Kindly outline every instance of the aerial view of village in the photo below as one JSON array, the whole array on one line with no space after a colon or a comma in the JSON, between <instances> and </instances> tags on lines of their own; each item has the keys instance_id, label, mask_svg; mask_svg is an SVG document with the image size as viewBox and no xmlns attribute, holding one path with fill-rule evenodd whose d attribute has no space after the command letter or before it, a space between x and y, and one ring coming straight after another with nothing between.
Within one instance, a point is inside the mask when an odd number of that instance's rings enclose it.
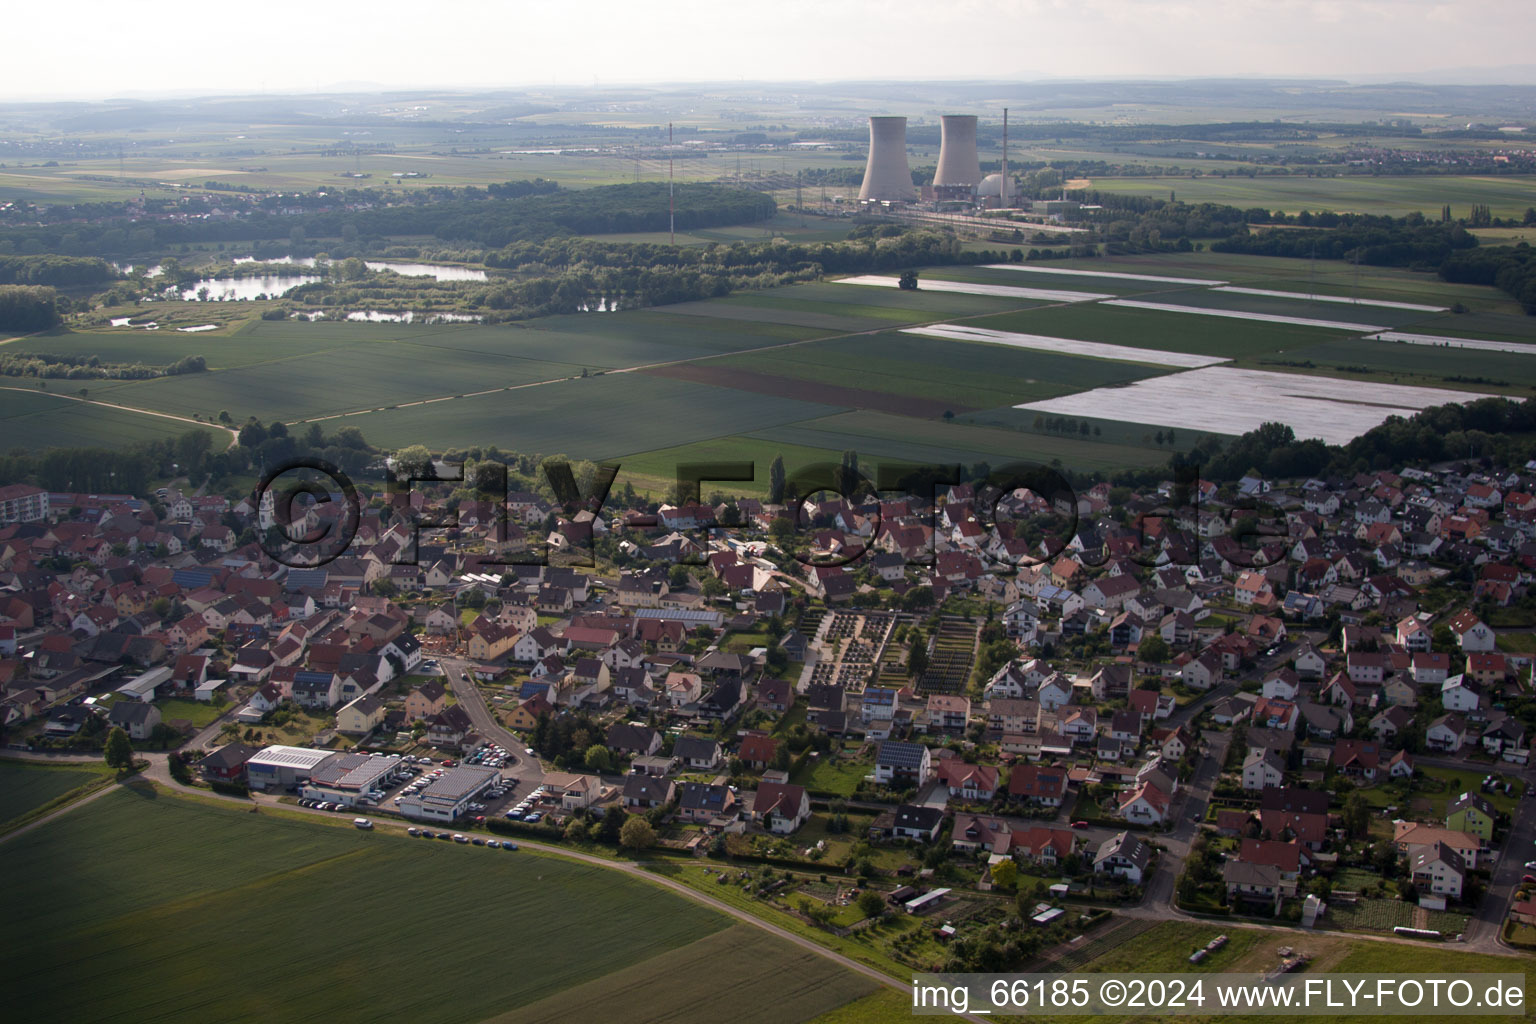
<instances>
[{"instance_id":1,"label":"aerial view of village","mask_svg":"<svg viewBox=\"0 0 1536 1024\"><path fill-rule=\"evenodd\" d=\"M825 33L868 30L868 53L814 74L787 51L844 52L765 27L763 50L732 64L624 65L619 8L588 63L574 42L522 74L425 57L420 81L385 87L377 54L271 81L115 64L36 81L0 105L0 875L6 996L21 1020L886 1023L928 1013L1002 1020L1073 1015L1045 986L971 1001L924 978L1254 977L1261 988L1343 976L1516 979L1461 1014L1525 1017L1525 972L1536 952L1536 66L1486 67L1445 38L1470 24L1529 39L1536 14L1498 1L1430 5L1389 29L1348 1L1315 52L1209 54L1200 31L1125 37L1131 4L1095 3L1076 25L1049 4L1002 14L1064 50L1036 68L986 43L922 39L920 8L899 31L828 11ZM1094 1002L1096 1017L1140 1022L1240 1011ZM1076 63L1099 19L1128 71ZM1348 1020L1398 1014L1363 1002L1285 1011ZM1207 67L1135 55L1198 46ZM1323 23L1273 28L1301 52ZM717 50L740 23L699 29Z\"/></svg>"}]
</instances>

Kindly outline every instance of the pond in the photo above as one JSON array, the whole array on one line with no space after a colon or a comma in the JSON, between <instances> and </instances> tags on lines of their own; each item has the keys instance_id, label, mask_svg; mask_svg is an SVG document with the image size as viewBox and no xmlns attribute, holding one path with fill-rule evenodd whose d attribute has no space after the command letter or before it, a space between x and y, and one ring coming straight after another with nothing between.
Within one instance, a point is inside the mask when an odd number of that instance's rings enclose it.
<instances>
[{"instance_id":1,"label":"pond","mask_svg":"<svg viewBox=\"0 0 1536 1024\"><path fill-rule=\"evenodd\" d=\"M136 266L143 266L129 263L112 263L111 266L120 273L127 275L133 275ZM143 269L142 276L149 278L160 276L163 272L163 266L156 264Z\"/></svg>"},{"instance_id":2,"label":"pond","mask_svg":"<svg viewBox=\"0 0 1536 1024\"><path fill-rule=\"evenodd\" d=\"M206 301L249 301L263 295L273 299L301 285L320 280L316 275L289 275L281 276L265 275L251 277L218 279L205 278L179 290L179 298L186 301L200 300L200 293L206 288L207 294Z\"/></svg>"},{"instance_id":3,"label":"pond","mask_svg":"<svg viewBox=\"0 0 1536 1024\"><path fill-rule=\"evenodd\" d=\"M390 270L403 276L418 277L432 277L440 281L487 281L489 275L483 270L458 266L427 263L365 260L365 264L369 270L376 271ZM313 267L323 265L313 257L292 257L288 256L263 259L249 256L233 257L233 264L286 264Z\"/></svg>"},{"instance_id":4,"label":"pond","mask_svg":"<svg viewBox=\"0 0 1536 1024\"><path fill-rule=\"evenodd\" d=\"M426 276L441 281L488 281L488 274L483 270L457 266L404 262L376 261L364 261L369 270L377 271L388 270L404 276Z\"/></svg>"},{"instance_id":5,"label":"pond","mask_svg":"<svg viewBox=\"0 0 1536 1024\"><path fill-rule=\"evenodd\" d=\"M343 319L353 322L433 324L444 323L477 323L483 320L482 315L451 313L447 312L424 314L418 314L413 311L391 312L372 310L342 313L314 310L294 313L293 318L314 321L333 319Z\"/></svg>"}]
</instances>

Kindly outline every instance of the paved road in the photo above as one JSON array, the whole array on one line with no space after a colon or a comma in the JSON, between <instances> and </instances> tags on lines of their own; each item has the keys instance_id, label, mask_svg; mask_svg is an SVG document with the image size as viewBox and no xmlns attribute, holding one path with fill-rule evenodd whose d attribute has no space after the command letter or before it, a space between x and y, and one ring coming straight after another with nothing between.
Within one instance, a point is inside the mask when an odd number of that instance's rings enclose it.
<instances>
[{"instance_id":1,"label":"paved road","mask_svg":"<svg viewBox=\"0 0 1536 1024\"><path fill-rule=\"evenodd\" d=\"M509 762L501 769L503 774L517 779L519 783L527 783L530 789L541 783L545 773L538 758L525 754L525 741L502 726L488 706L478 686L468 674L468 662L444 657L439 660L447 681L459 704L464 708L478 732L487 739L510 752Z\"/></svg>"}]
</instances>

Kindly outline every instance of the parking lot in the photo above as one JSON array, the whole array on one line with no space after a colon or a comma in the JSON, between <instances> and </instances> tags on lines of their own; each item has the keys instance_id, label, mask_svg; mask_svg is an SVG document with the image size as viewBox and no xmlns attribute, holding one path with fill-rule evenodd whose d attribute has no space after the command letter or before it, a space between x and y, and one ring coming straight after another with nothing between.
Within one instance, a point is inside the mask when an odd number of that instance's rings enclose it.
<instances>
[{"instance_id":1,"label":"parking lot","mask_svg":"<svg viewBox=\"0 0 1536 1024\"><path fill-rule=\"evenodd\" d=\"M373 808L396 812L403 798L419 793L460 762L451 758L435 759L422 755L405 755L387 778L387 787L379 800L362 802L354 806L328 801L299 799L299 806L335 812L355 813ZM478 824L489 818L503 815L530 795L535 786L503 772L501 779L468 806L462 819L465 824ZM517 760L502 748L493 746L473 754L461 763L501 769Z\"/></svg>"}]
</instances>

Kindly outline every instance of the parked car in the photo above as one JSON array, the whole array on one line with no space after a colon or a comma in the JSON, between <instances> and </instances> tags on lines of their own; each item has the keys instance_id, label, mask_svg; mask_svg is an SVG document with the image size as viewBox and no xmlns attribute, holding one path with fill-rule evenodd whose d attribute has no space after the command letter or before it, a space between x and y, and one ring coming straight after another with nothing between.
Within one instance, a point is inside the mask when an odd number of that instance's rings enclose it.
<instances>
[{"instance_id":1,"label":"parked car","mask_svg":"<svg viewBox=\"0 0 1536 1024\"><path fill-rule=\"evenodd\" d=\"M485 841L485 845L489 848L499 848L501 844L498 840L491 839Z\"/></svg>"},{"instance_id":2,"label":"parked car","mask_svg":"<svg viewBox=\"0 0 1536 1024\"><path fill-rule=\"evenodd\" d=\"M354 818L353 823L355 827L365 830L369 830L373 829L374 825L372 821L365 817Z\"/></svg>"},{"instance_id":3,"label":"parked car","mask_svg":"<svg viewBox=\"0 0 1536 1024\"><path fill-rule=\"evenodd\" d=\"M1071 823L1071 828L1076 829L1086 829L1090 827L1088 822L1084 820L1079 820Z\"/></svg>"},{"instance_id":4,"label":"parked car","mask_svg":"<svg viewBox=\"0 0 1536 1024\"><path fill-rule=\"evenodd\" d=\"M469 841L468 837L462 834L455 833L451 837L454 842L461 844L467 844Z\"/></svg>"},{"instance_id":5,"label":"parked car","mask_svg":"<svg viewBox=\"0 0 1536 1024\"><path fill-rule=\"evenodd\" d=\"M514 851L518 849L518 845L516 843L509 841L503 841L502 846L503 849Z\"/></svg>"}]
</instances>

